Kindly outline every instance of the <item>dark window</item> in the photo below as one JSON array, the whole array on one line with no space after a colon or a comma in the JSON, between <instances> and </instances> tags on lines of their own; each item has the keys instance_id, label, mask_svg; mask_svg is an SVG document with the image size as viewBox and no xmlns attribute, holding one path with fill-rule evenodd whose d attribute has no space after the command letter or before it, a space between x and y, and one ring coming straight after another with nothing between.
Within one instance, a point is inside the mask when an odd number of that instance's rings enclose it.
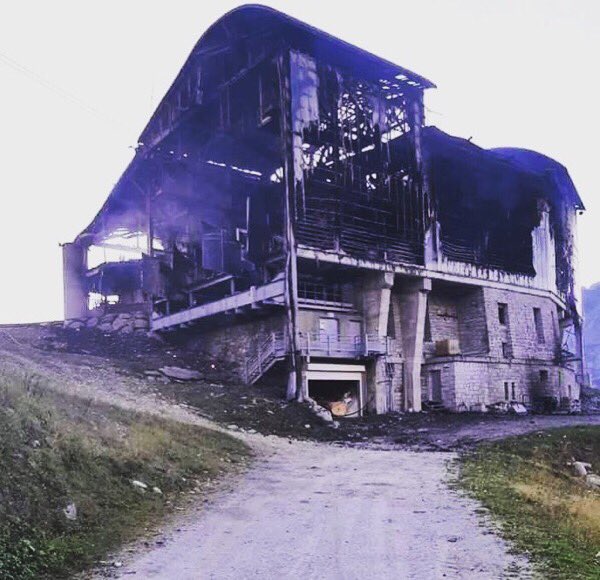
<instances>
[{"instance_id":1,"label":"dark window","mask_svg":"<svg viewBox=\"0 0 600 580\"><path fill-rule=\"evenodd\" d=\"M510 346L508 342L502 342L502 356L505 358L511 358L511 350Z\"/></svg>"},{"instance_id":2,"label":"dark window","mask_svg":"<svg viewBox=\"0 0 600 580\"><path fill-rule=\"evenodd\" d=\"M498 303L498 319L500 324L503 325L507 325L508 323L508 305L505 303Z\"/></svg>"},{"instance_id":3,"label":"dark window","mask_svg":"<svg viewBox=\"0 0 600 580\"><path fill-rule=\"evenodd\" d=\"M387 335L391 338L396 338L396 331L394 315L393 304L390 304L388 315L387 331Z\"/></svg>"},{"instance_id":4,"label":"dark window","mask_svg":"<svg viewBox=\"0 0 600 580\"><path fill-rule=\"evenodd\" d=\"M545 343L542 315L540 308L533 308L534 319L537 341L540 345Z\"/></svg>"},{"instance_id":5,"label":"dark window","mask_svg":"<svg viewBox=\"0 0 600 580\"><path fill-rule=\"evenodd\" d=\"M429 313L429 309L427 309L426 314L425 322L424 335L424 341L427 342L432 342L431 326Z\"/></svg>"},{"instance_id":6,"label":"dark window","mask_svg":"<svg viewBox=\"0 0 600 580\"><path fill-rule=\"evenodd\" d=\"M516 400L516 386L514 382L512 382L511 385L511 389L512 399L513 401Z\"/></svg>"},{"instance_id":7,"label":"dark window","mask_svg":"<svg viewBox=\"0 0 600 580\"><path fill-rule=\"evenodd\" d=\"M540 370L539 374L540 378L540 383L543 384L547 384L548 380L548 371L546 370Z\"/></svg>"},{"instance_id":8,"label":"dark window","mask_svg":"<svg viewBox=\"0 0 600 580\"><path fill-rule=\"evenodd\" d=\"M504 382L504 392L505 400L509 401L509 384L508 382Z\"/></svg>"}]
</instances>

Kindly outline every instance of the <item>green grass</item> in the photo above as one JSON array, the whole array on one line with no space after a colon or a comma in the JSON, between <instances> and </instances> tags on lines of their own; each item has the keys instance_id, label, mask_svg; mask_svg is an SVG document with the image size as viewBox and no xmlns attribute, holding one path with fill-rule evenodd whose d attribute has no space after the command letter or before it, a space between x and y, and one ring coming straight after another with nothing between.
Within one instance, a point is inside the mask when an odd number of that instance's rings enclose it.
<instances>
[{"instance_id":1,"label":"green grass","mask_svg":"<svg viewBox=\"0 0 600 580\"><path fill-rule=\"evenodd\" d=\"M133 538L159 519L188 489L204 489L207 483L246 461L249 456L246 446L229 436L197 427L127 411L58 393L48 388L42 378L0 373L0 579L60 578L87 567L123 542ZM65 517L64 508L72 503L77 507L77 520L71 521ZM134 479L146 483L150 487L144 492L131 484ZM155 485L163 494L151 491Z\"/></svg>"},{"instance_id":2,"label":"green grass","mask_svg":"<svg viewBox=\"0 0 600 580\"><path fill-rule=\"evenodd\" d=\"M463 457L459 481L464 488L483 503L500 522L503 533L519 551L525 552L542 567L544 577L552 579L600 579L600 491L589 489L580 478L575 478L567 464L574 459L591 463L595 472L600 473L600 427L574 427L507 439L499 443L485 445L472 454Z\"/></svg>"}]
</instances>

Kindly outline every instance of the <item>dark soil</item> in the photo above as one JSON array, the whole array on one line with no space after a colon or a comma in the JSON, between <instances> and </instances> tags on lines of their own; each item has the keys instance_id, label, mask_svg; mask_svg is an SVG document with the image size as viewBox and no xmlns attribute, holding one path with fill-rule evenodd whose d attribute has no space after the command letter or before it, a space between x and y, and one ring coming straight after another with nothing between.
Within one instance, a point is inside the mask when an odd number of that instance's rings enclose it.
<instances>
[{"instance_id":1,"label":"dark soil","mask_svg":"<svg viewBox=\"0 0 600 580\"><path fill-rule=\"evenodd\" d=\"M496 416L471 413L455 414L441 413L399 414L341 419L337 428L315 416L306 405L284 400L285 386L248 386L241 383L230 370L229 364L199 351L144 335L119 335L103 333L95 329L67 330L57 323L44 326L34 325L0 327L0 348L29 348L52 357L69 356L69 364L73 364L73 355L84 364L92 357L96 366L104 364L117 369L120 374L145 381L149 389L166 398L188 406L198 414L234 430L242 430L291 438L337 442L341 444L389 446L423 450L451 451L470 448L485 440L493 440L548 428L584 424L600 424L600 415L554 416ZM146 376L147 371L154 371L163 366L180 366L200 371L203 379L192 382L174 382L162 377Z\"/></svg>"}]
</instances>

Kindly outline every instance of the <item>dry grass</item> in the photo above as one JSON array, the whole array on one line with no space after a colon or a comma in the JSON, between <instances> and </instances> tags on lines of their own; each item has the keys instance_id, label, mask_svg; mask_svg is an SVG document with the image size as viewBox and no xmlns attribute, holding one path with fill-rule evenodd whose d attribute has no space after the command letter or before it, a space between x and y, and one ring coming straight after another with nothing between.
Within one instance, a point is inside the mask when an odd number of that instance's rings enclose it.
<instances>
[{"instance_id":1,"label":"dry grass","mask_svg":"<svg viewBox=\"0 0 600 580\"><path fill-rule=\"evenodd\" d=\"M464 458L461 476L463 486L479 499L498 517L505 535L521 550L527 552L543 566L545 578L573 579L600 579L600 561L597 555L600 551L600 491L589 488L580 478L573 476L568 463L575 459L591 463L600 472L600 427L575 427L509 439L500 443L484 446L475 453Z\"/></svg>"},{"instance_id":2,"label":"dry grass","mask_svg":"<svg viewBox=\"0 0 600 580\"><path fill-rule=\"evenodd\" d=\"M233 466L243 464L249 453L240 442L226 435L193 426L127 411L51 391L42 377L0 373L0 578L22 579L64 576L89 565L122 542L132 538L162 515L190 488L201 492L208 483L220 477ZM63 510L70 503L77 505L77 520L71 521L65 517ZM131 484L135 478L149 485L148 491L142 491ZM150 491L156 485L163 494Z\"/></svg>"}]
</instances>

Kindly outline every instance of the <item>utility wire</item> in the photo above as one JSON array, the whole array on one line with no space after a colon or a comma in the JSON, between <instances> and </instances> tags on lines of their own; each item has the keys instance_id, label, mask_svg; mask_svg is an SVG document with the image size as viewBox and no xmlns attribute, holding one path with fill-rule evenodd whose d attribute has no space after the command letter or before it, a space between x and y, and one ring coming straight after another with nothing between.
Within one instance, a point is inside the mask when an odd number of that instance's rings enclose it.
<instances>
[{"instance_id":1,"label":"utility wire","mask_svg":"<svg viewBox=\"0 0 600 580\"><path fill-rule=\"evenodd\" d=\"M107 122L114 128L124 130L124 125L116 120L104 114L100 111L73 94L58 85L36 73L36 72L21 64L1 51L0 53L0 62L25 76L55 94L72 103L77 105L100 121Z\"/></svg>"}]
</instances>

